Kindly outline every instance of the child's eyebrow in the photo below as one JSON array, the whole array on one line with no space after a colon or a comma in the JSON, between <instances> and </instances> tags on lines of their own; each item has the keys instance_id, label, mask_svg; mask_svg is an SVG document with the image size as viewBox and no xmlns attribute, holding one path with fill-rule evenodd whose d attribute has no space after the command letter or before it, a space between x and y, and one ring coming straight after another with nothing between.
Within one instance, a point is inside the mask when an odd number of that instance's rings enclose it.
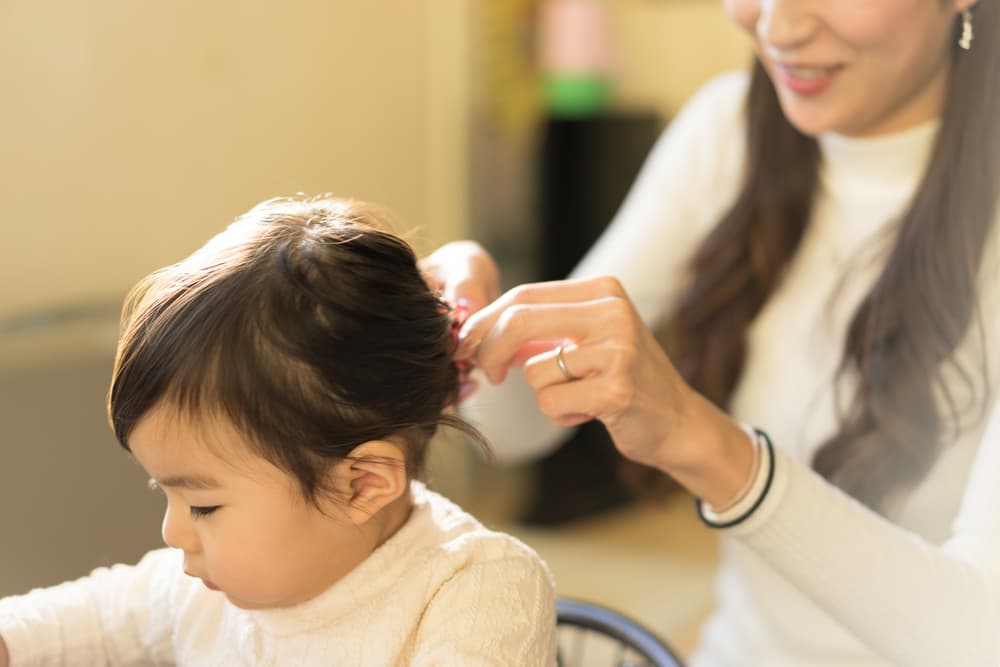
<instances>
[{"instance_id":1,"label":"child's eyebrow","mask_svg":"<svg viewBox=\"0 0 1000 667\"><path fill-rule=\"evenodd\" d=\"M158 480L150 478L148 484L151 489L155 489L159 487L182 488L193 490L208 490L220 488L221 484L213 478L202 475L177 475Z\"/></svg>"}]
</instances>

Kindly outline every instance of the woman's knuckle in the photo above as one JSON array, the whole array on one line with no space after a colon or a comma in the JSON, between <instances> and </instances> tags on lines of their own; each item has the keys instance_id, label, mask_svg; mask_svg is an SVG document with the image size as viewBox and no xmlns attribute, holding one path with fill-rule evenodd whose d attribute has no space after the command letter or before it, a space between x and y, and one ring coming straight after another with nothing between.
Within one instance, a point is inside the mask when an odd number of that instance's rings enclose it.
<instances>
[{"instance_id":1,"label":"woman's knuckle","mask_svg":"<svg viewBox=\"0 0 1000 667\"><path fill-rule=\"evenodd\" d=\"M520 285L511 289L508 293L510 302L514 305L526 303L531 291L531 285Z\"/></svg>"},{"instance_id":2,"label":"woman's knuckle","mask_svg":"<svg viewBox=\"0 0 1000 667\"><path fill-rule=\"evenodd\" d=\"M537 398L539 408L544 415L548 417L553 418L560 416L554 397L549 393L545 392L541 392Z\"/></svg>"},{"instance_id":3,"label":"woman's knuckle","mask_svg":"<svg viewBox=\"0 0 1000 667\"><path fill-rule=\"evenodd\" d=\"M610 366L615 371L624 371L632 367L635 363L638 357L636 349L630 345L616 345L613 349L610 355Z\"/></svg>"},{"instance_id":4,"label":"woman's knuckle","mask_svg":"<svg viewBox=\"0 0 1000 667\"><path fill-rule=\"evenodd\" d=\"M596 279L596 282L598 290L601 294L612 296L619 296L624 294L623 288L619 280L612 276L602 276Z\"/></svg>"},{"instance_id":5,"label":"woman's knuckle","mask_svg":"<svg viewBox=\"0 0 1000 667\"><path fill-rule=\"evenodd\" d=\"M613 412L620 412L627 408L633 400L635 395L635 389L633 383L621 374L609 381L606 396L607 402L609 409Z\"/></svg>"},{"instance_id":6,"label":"woman's knuckle","mask_svg":"<svg viewBox=\"0 0 1000 667\"><path fill-rule=\"evenodd\" d=\"M529 311L527 307L518 303L507 308L498 320L498 328L515 336L525 325L526 317Z\"/></svg>"},{"instance_id":7,"label":"woman's knuckle","mask_svg":"<svg viewBox=\"0 0 1000 667\"><path fill-rule=\"evenodd\" d=\"M622 326L627 326L631 328L634 325L635 319L634 313L629 302L622 298L616 298L611 301L611 312L617 323Z\"/></svg>"},{"instance_id":8,"label":"woman's knuckle","mask_svg":"<svg viewBox=\"0 0 1000 667\"><path fill-rule=\"evenodd\" d=\"M538 387L541 383L543 376L543 371L542 364L538 362L527 362L523 368L523 372L525 379L531 387Z\"/></svg>"}]
</instances>

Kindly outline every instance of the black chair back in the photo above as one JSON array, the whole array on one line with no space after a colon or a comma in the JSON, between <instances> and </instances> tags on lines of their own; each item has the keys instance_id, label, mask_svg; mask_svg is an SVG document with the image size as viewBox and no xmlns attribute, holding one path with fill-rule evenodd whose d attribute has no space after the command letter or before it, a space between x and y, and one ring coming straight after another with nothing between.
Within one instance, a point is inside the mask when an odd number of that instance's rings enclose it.
<instances>
[{"instance_id":1,"label":"black chair back","mask_svg":"<svg viewBox=\"0 0 1000 667\"><path fill-rule=\"evenodd\" d=\"M558 598L557 605L558 667L683 667L683 663L666 644L650 631L635 621L619 613L601 606L577 600Z\"/></svg>"}]
</instances>

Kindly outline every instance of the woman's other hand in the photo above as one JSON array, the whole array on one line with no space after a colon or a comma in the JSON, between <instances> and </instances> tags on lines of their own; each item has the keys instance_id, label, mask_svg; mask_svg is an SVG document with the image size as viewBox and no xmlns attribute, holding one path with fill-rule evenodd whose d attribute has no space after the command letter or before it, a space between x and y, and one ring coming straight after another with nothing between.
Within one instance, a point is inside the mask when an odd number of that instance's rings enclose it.
<instances>
[{"instance_id":1,"label":"woman's other hand","mask_svg":"<svg viewBox=\"0 0 1000 667\"><path fill-rule=\"evenodd\" d=\"M604 424L619 451L628 458L671 474L690 490L712 504L723 504L744 484L752 464L752 451L741 428L686 384L639 315L621 284L612 277L525 284L509 291L471 317L460 332L459 358L473 358L492 383L502 382L511 366L523 364L525 377L535 392L540 410L554 423L568 427L597 418ZM563 365L558 364L561 345Z\"/></svg>"},{"instance_id":2,"label":"woman's other hand","mask_svg":"<svg viewBox=\"0 0 1000 667\"><path fill-rule=\"evenodd\" d=\"M419 261L419 265L430 288L440 293L442 298L454 308L453 317L459 317L455 323L461 323L461 318L478 311L496 298L499 293L499 270L491 255L477 243L470 241L456 241L444 245L429 256ZM473 362L467 357L456 357L460 370L459 403L477 390L477 382L468 376Z\"/></svg>"},{"instance_id":3,"label":"woman's other hand","mask_svg":"<svg viewBox=\"0 0 1000 667\"><path fill-rule=\"evenodd\" d=\"M471 313L478 311L496 298L499 293L499 270L491 255L477 243L470 241L456 241L444 245L427 257L420 261L420 267L432 289L439 290L446 301L455 304L461 304Z\"/></svg>"}]
</instances>

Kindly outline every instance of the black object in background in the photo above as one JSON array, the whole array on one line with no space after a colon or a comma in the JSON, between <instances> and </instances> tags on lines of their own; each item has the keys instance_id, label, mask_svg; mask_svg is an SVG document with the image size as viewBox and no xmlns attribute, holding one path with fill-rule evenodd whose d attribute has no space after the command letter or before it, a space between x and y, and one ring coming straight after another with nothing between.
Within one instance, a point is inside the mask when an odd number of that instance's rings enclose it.
<instances>
[{"instance_id":1,"label":"black object in background","mask_svg":"<svg viewBox=\"0 0 1000 667\"><path fill-rule=\"evenodd\" d=\"M541 139L539 203L540 247L540 273L543 280L565 278L601 234L621 204L659 133L661 122L655 114L617 114L583 119L551 119L546 121Z\"/></svg>"},{"instance_id":2,"label":"black object in background","mask_svg":"<svg viewBox=\"0 0 1000 667\"><path fill-rule=\"evenodd\" d=\"M615 114L581 119L552 118L546 121L541 141L539 197L540 278L544 280L561 279L567 275L601 234L621 204L660 130L662 120L654 114ZM628 503L633 497L618 475L620 457L600 422L591 422L580 427L572 438L552 454L540 461L535 500L522 520L528 524L551 525L590 515Z\"/></svg>"}]
</instances>

